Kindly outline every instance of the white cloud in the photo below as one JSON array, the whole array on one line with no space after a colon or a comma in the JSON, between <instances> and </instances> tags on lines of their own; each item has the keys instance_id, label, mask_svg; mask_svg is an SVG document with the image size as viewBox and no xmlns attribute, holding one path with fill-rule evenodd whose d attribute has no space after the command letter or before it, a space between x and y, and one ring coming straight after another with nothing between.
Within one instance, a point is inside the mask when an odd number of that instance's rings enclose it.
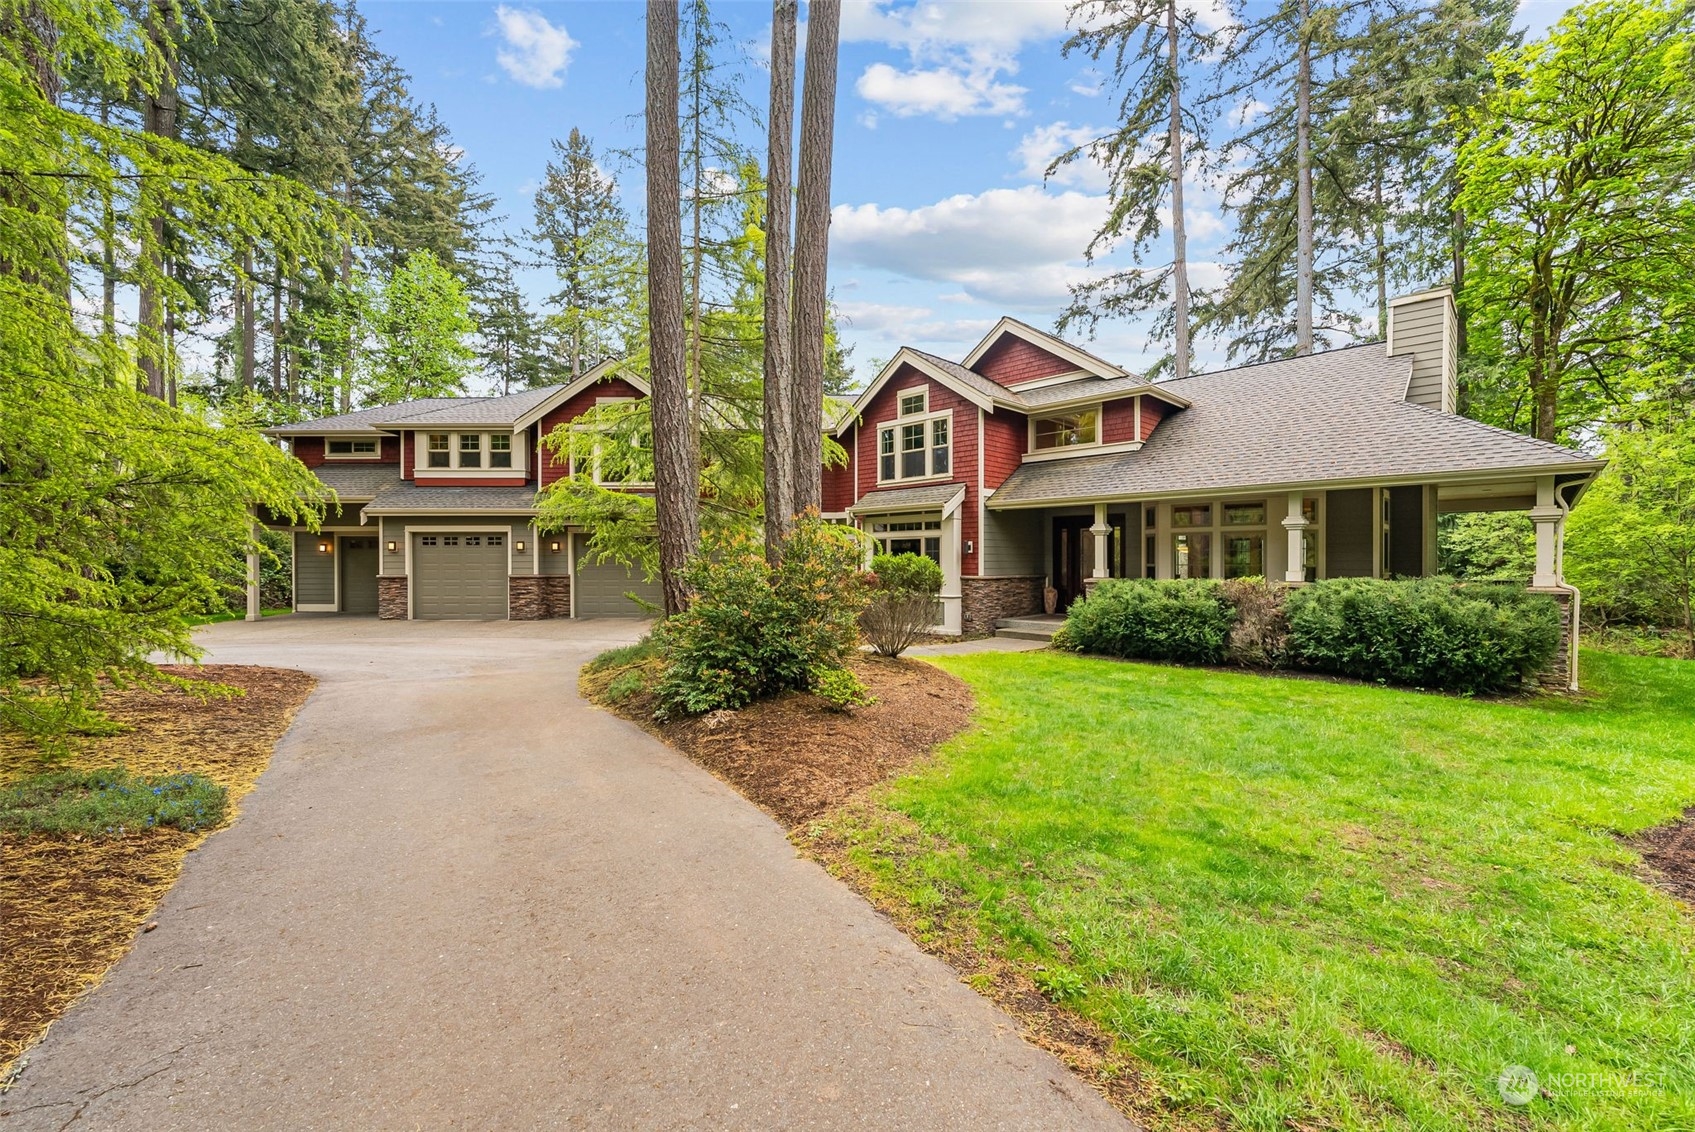
<instances>
[{"instance_id":1,"label":"white cloud","mask_svg":"<svg viewBox=\"0 0 1695 1132\"><path fill-rule=\"evenodd\" d=\"M1106 198L1073 191L1051 194L1036 186L954 196L919 208L884 208L874 204L836 206L832 219L832 259L917 279L954 284L973 298L1020 310L1048 310L1066 298L1069 286L1097 274L1081 262L1082 252L1106 215Z\"/></svg>"},{"instance_id":2,"label":"white cloud","mask_svg":"<svg viewBox=\"0 0 1695 1132\"><path fill-rule=\"evenodd\" d=\"M1227 113L1227 120L1232 129L1240 129L1272 108L1266 103L1250 95L1242 100Z\"/></svg>"},{"instance_id":3,"label":"white cloud","mask_svg":"<svg viewBox=\"0 0 1695 1132\"><path fill-rule=\"evenodd\" d=\"M868 67L856 84L856 91L867 100L900 117L931 115L942 121L952 121L961 116L1015 114L1021 111L1025 88L995 81L996 71L989 69L962 71L944 67L898 70L886 63L875 63Z\"/></svg>"},{"instance_id":4,"label":"white cloud","mask_svg":"<svg viewBox=\"0 0 1695 1132\"><path fill-rule=\"evenodd\" d=\"M1068 89L1074 93L1086 97L1097 97L1105 90L1105 80L1099 71L1092 67L1086 69L1068 83Z\"/></svg>"},{"instance_id":5,"label":"white cloud","mask_svg":"<svg viewBox=\"0 0 1695 1132\"><path fill-rule=\"evenodd\" d=\"M892 345L921 344L925 345L974 344L995 324L995 318L936 318L930 308L876 303L840 302L834 306L843 323L857 336Z\"/></svg>"},{"instance_id":6,"label":"white cloud","mask_svg":"<svg viewBox=\"0 0 1695 1132\"><path fill-rule=\"evenodd\" d=\"M1037 128L1025 134L1012 155L1020 164L1020 175L1041 183L1051 162L1060 155L1074 148L1088 145L1103 135L1106 131L1086 126L1074 126L1062 121ZM1104 192L1109 182L1108 170L1088 151L1057 169L1050 183Z\"/></svg>"},{"instance_id":7,"label":"white cloud","mask_svg":"<svg viewBox=\"0 0 1695 1132\"><path fill-rule=\"evenodd\" d=\"M512 8L503 4L496 8L496 23L504 45L497 52L497 61L502 70L517 83L537 89L559 88L563 85L565 71L577 44L562 25L553 25L537 10Z\"/></svg>"}]
</instances>

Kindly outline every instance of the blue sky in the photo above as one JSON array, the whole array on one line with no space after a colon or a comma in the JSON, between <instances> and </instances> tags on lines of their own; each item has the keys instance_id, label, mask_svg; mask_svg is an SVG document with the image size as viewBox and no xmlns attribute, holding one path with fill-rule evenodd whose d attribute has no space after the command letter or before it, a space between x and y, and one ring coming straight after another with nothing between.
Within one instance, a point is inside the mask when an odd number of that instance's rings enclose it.
<instances>
[{"instance_id":1,"label":"blue sky","mask_svg":"<svg viewBox=\"0 0 1695 1132\"><path fill-rule=\"evenodd\" d=\"M847 0L844 10L837 120L830 277L860 376L904 344L958 357L1003 313L1047 328L1063 309L1067 285L1088 275L1081 254L1104 212L1099 172L1080 164L1044 186L1041 173L1051 155L1109 125L1114 102L1084 58L1063 56L1066 4L1055 0L963 0L915 4L907 0ZM433 104L515 229L530 222L532 195L550 154L550 141L580 127L602 152L640 143L644 6L632 0L502 4L424 0L374 0L361 6L381 43L413 76L416 96ZM1213 281L1221 272L1214 260L1225 227L1214 197L1196 184L1187 210L1197 285ZM770 5L752 0L721 0L713 9L755 58L769 40ZM1128 368L1138 369L1156 357L1137 325L1103 326L1091 348ZM1521 9L1521 22L1535 34L1567 6L1561 0L1533 0ZM766 75L753 64L746 95L762 108L767 98ZM624 173L626 204L640 214L640 172ZM1221 353L1203 342L1200 361L1220 365ZM530 280L537 298L547 291L546 277Z\"/></svg>"}]
</instances>

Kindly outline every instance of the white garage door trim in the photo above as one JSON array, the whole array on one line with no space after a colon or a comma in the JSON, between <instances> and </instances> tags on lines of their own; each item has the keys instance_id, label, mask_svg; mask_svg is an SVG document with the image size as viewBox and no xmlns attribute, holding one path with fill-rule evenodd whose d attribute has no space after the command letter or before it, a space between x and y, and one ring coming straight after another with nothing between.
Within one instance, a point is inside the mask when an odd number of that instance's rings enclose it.
<instances>
[{"instance_id":1,"label":"white garage door trim","mask_svg":"<svg viewBox=\"0 0 1695 1132\"><path fill-rule=\"evenodd\" d=\"M505 547L507 551L507 578L512 574L513 537L511 524L451 524L447 525L407 525L404 529L405 576L408 580L408 619L416 619L415 608L416 586L412 584L415 578L413 556L413 536L417 534L468 533L506 533ZM508 600L507 619L510 619L510 587L508 581Z\"/></svg>"}]
</instances>

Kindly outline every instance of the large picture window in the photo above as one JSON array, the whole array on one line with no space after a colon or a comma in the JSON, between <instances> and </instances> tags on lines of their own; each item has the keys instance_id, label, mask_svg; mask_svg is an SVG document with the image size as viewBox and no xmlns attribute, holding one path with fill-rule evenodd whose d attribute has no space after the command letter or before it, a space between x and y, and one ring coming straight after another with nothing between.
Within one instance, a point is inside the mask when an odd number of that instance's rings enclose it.
<instances>
[{"instance_id":1,"label":"large picture window","mask_svg":"<svg viewBox=\"0 0 1695 1132\"><path fill-rule=\"evenodd\" d=\"M878 477L881 482L946 475L951 471L951 416L941 415L924 420L885 425L878 430Z\"/></svg>"},{"instance_id":2,"label":"large picture window","mask_svg":"<svg viewBox=\"0 0 1695 1132\"><path fill-rule=\"evenodd\" d=\"M1083 411L1033 419L1032 425L1032 448L1036 451L1060 449L1075 446L1096 444L1098 437L1098 409L1089 409Z\"/></svg>"},{"instance_id":3,"label":"large picture window","mask_svg":"<svg viewBox=\"0 0 1695 1132\"><path fill-rule=\"evenodd\" d=\"M1226 579L1264 576L1268 505L1263 501L1173 505L1170 514L1173 577L1179 578L1209 578L1214 576L1216 554L1218 575Z\"/></svg>"}]
</instances>

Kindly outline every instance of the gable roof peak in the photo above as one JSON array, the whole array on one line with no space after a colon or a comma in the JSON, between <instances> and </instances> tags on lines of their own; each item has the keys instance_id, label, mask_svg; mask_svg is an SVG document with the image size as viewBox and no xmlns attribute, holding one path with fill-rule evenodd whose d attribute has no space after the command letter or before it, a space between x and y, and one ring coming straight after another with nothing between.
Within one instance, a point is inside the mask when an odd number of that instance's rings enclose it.
<instances>
[{"instance_id":1,"label":"gable roof peak","mask_svg":"<svg viewBox=\"0 0 1695 1132\"><path fill-rule=\"evenodd\" d=\"M963 359L963 366L974 370L983 357L1006 337L1011 336L1028 343L1086 372L1100 377L1113 378L1132 376L1130 372L1049 332L1044 331L1010 316L1002 316L996 324Z\"/></svg>"}]
</instances>

